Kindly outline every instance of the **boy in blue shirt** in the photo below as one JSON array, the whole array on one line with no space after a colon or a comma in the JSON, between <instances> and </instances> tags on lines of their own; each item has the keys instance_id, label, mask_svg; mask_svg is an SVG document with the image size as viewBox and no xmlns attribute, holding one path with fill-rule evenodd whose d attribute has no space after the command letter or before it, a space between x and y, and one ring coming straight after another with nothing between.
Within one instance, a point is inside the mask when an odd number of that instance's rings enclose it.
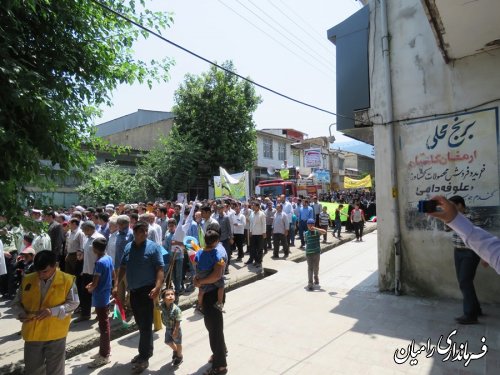
<instances>
[{"instance_id":1,"label":"boy in blue shirt","mask_svg":"<svg viewBox=\"0 0 500 375\"><path fill-rule=\"evenodd\" d=\"M222 253L216 248L219 242L220 236L218 232L214 230L208 230L204 237L205 241L205 248L196 253L194 262L196 271L195 279L202 279L208 277L212 272L216 264L225 265L225 260ZM217 300L215 307L222 312L224 312L223 308L224 306L223 300L224 296L224 278L221 274L221 278L213 284L204 285L199 288L197 311L202 312L203 300L203 294L216 288L217 288Z\"/></svg>"},{"instance_id":2,"label":"boy in blue shirt","mask_svg":"<svg viewBox=\"0 0 500 375\"><path fill-rule=\"evenodd\" d=\"M87 365L90 368L95 368L103 366L110 362L110 333L109 310L109 305L112 287L113 273L113 261L111 257L105 254L107 244L107 240L103 237L94 239L92 245L93 251L97 258L94 269L93 281L85 286L89 293L92 293L92 306L94 306L97 313L100 336L100 345L99 352L95 355L91 357L95 360Z\"/></svg>"}]
</instances>

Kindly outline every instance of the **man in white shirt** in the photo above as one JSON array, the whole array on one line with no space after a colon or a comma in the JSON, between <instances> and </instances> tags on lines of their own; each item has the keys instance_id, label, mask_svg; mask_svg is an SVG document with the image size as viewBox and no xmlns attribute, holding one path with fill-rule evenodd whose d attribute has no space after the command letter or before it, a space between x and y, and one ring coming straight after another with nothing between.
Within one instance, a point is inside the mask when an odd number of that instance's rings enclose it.
<instances>
[{"instance_id":1,"label":"man in white shirt","mask_svg":"<svg viewBox=\"0 0 500 375\"><path fill-rule=\"evenodd\" d=\"M284 257L287 258L289 254L288 234L289 228L289 223L287 215L283 213L283 207L281 203L278 203L276 207L276 212L273 221L273 259L279 259L279 249L281 245L283 247Z\"/></svg>"},{"instance_id":2,"label":"man in white shirt","mask_svg":"<svg viewBox=\"0 0 500 375\"><path fill-rule=\"evenodd\" d=\"M266 217L263 211L261 211L260 202L256 201L252 203L253 214L250 221L250 225L249 229L250 233L250 242L249 246L250 250L250 259L244 264L251 265L254 261L256 267L261 267L262 262L263 242L266 236Z\"/></svg>"},{"instance_id":3,"label":"man in white shirt","mask_svg":"<svg viewBox=\"0 0 500 375\"><path fill-rule=\"evenodd\" d=\"M500 239L480 228L475 226L458 211L456 205L451 202L442 196L436 196L431 199L437 202L441 210L427 214L442 220L449 227L458 234L465 244L476 253L500 274Z\"/></svg>"},{"instance_id":4,"label":"man in white shirt","mask_svg":"<svg viewBox=\"0 0 500 375\"><path fill-rule=\"evenodd\" d=\"M81 310L80 311L80 317L73 322L77 323L91 319L91 310L92 294L88 292L85 286L93 281L93 276L95 264L97 260L97 255L93 253L92 244L96 238L105 238L103 235L96 231L96 227L94 221L89 220L82 223L81 228L87 238L83 250L83 269L80 280L80 286L78 290Z\"/></svg>"},{"instance_id":5,"label":"man in white shirt","mask_svg":"<svg viewBox=\"0 0 500 375\"><path fill-rule=\"evenodd\" d=\"M65 272L77 276L77 256L78 252L83 253L83 250L86 239L85 235L80 228L80 220L76 218L70 218L69 225L70 229L67 234L66 245L66 250L67 254L65 260Z\"/></svg>"},{"instance_id":6,"label":"man in white shirt","mask_svg":"<svg viewBox=\"0 0 500 375\"><path fill-rule=\"evenodd\" d=\"M115 270L117 268L115 263L116 249L116 240L119 233L118 228L117 220L118 216L112 216L109 220L108 224L109 226L110 233L107 246L106 249L106 254L110 256L111 257L113 261L113 266Z\"/></svg>"},{"instance_id":7,"label":"man in white shirt","mask_svg":"<svg viewBox=\"0 0 500 375\"><path fill-rule=\"evenodd\" d=\"M244 254L243 249L244 237L244 233L246 224L246 220L245 216L241 211L241 202L236 202L235 211L232 217L233 227L233 236L234 240L238 253L236 261L242 261Z\"/></svg>"}]
</instances>

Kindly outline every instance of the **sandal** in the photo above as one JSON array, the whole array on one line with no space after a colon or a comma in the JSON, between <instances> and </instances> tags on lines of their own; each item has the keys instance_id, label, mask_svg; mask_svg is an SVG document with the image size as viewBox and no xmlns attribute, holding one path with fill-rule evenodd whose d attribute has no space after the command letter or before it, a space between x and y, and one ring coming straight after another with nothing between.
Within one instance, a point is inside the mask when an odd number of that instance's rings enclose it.
<instances>
[{"instance_id":1,"label":"sandal","mask_svg":"<svg viewBox=\"0 0 500 375\"><path fill-rule=\"evenodd\" d=\"M149 362L147 361L143 361L141 362L137 362L132 366L132 370L134 374L138 374L143 372L145 369L149 367Z\"/></svg>"},{"instance_id":2,"label":"sandal","mask_svg":"<svg viewBox=\"0 0 500 375\"><path fill-rule=\"evenodd\" d=\"M226 366L225 368L220 368L216 369L212 368L207 370L203 375L220 375L227 374L228 370Z\"/></svg>"}]
</instances>

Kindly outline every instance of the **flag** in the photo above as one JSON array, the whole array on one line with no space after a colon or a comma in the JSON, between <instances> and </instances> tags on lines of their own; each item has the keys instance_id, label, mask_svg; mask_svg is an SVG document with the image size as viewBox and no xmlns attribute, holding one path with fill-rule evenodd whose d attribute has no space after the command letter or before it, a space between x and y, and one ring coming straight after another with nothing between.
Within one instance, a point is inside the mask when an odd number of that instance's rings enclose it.
<instances>
[{"instance_id":1,"label":"flag","mask_svg":"<svg viewBox=\"0 0 500 375\"><path fill-rule=\"evenodd\" d=\"M129 325L126 320L126 315L123 306L121 302L118 298L115 298L115 302L113 314L113 319L115 319L120 320L125 328L129 327Z\"/></svg>"}]
</instances>

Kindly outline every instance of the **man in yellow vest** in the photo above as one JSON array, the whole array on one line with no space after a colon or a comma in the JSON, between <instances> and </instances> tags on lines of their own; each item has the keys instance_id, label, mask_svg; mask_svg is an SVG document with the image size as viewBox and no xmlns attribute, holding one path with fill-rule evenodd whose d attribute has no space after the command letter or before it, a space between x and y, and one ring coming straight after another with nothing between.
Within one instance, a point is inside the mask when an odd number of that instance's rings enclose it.
<instances>
[{"instance_id":1,"label":"man in yellow vest","mask_svg":"<svg viewBox=\"0 0 500 375\"><path fill-rule=\"evenodd\" d=\"M56 264L57 260L55 253L45 250L35 255L34 262L34 272L24 277L14 303L14 307L18 313L18 318L22 323L22 336L25 341L24 350L25 373L32 375L64 375L66 337L68 333L72 312L80 305L73 275L67 274L59 270Z\"/></svg>"}]
</instances>

